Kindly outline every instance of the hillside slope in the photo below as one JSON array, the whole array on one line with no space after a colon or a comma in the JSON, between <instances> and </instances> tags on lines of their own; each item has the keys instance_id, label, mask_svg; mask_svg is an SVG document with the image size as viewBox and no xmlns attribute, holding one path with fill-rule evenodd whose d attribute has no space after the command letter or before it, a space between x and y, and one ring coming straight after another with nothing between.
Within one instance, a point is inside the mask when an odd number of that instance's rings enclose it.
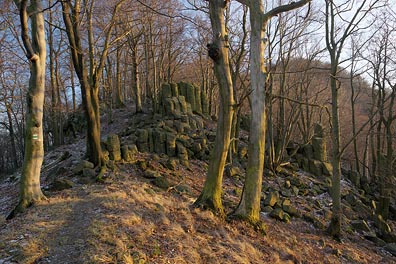
<instances>
[{"instance_id":1,"label":"hillside slope","mask_svg":"<svg viewBox=\"0 0 396 264\"><path fill-rule=\"evenodd\" d=\"M263 212L262 218L267 227L267 236L257 233L249 226L240 222L228 222L218 218L210 212L194 208L192 204L199 194L204 182L207 162L192 159L188 168L179 164L173 170L166 166L167 158L156 154L136 153L131 162L117 162L112 172L108 171L103 183L92 182L83 175L74 174L71 169L82 155L84 147L84 139L80 139L72 144L63 146L47 154L43 172L43 183L48 200L37 205L10 221L5 221L4 217L16 203L17 187L17 177L4 179L0 185L0 264L13 263L191 263L396 263L396 258L383 248L363 238L363 234L349 229L341 242L334 241L326 235L320 224L303 217L292 217L289 223L276 220ZM229 213L238 203L244 177L225 177L223 198L226 209ZM311 203L326 204L329 196L325 193L315 196L305 196L295 195L290 198L297 206L301 215L313 210ZM116 115L119 119L111 125L104 128L104 134L118 133L127 123L127 111L123 111ZM264 180L267 190L283 184L287 176L272 177L266 176ZM298 176L305 186L310 186L318 180L309 174L300 171ZM68 180L71 188L60 190L53 184L60 177ZM157 174L147 175L154 170ZM351 188L344 182L347 188Z\"/></svg>"}]
</instances>

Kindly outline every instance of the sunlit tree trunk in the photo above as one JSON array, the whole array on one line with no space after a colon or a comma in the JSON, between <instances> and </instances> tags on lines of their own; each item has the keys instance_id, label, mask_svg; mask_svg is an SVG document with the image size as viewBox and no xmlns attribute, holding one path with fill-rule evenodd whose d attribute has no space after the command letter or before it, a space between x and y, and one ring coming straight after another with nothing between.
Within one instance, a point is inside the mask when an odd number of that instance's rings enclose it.
<instances>
[{"instance_id":1,"label":"sunlit tree trunk","mask_svg":"<svg viewBox=\"0 0 396 264\"><path fill-rule=\"evenodd\" d=\"M20 191L19 202L17 206L8 218L12 218L15 214L24 210L32 204L41 200L45 199L40 187L40 176L41 168L44 156L43 133L43 111L45 87L46 57L46 44L44 19L42 11L41 0L31 0L28 8L28 0L16 1L14 1L19 8L21 23L22 33L22 38L26 52L27 57L29 60L31 73L29 81L29 88L27 96L27 109L25 139L25 153L21 179L20 184ZM30 37L28 23L29 17L29 13L31 14L30 18L31 22L31 32Z\"/></svg>"},{"instance_id":2,"label":"sunlit tree trunk","mask_svg":"<svg viewBox=\"0 0 396 264\"><path fill-rule=\"evenodd\" d=\"M224 12L225 7L223 0L214 0L209 3L210 16L213 34L213 42L208 44L209 54L214 63L215 74L218 81L220 93L220 110L214 147L212 152L206 179L203 189L198 199L196 200L195 205L211 209L219 215L223 216L224 212L221 198L223 173L230 141L232 119L234 103L232 82L229 62L227 34L225 29Z\"/></svg>"}]
</instances>

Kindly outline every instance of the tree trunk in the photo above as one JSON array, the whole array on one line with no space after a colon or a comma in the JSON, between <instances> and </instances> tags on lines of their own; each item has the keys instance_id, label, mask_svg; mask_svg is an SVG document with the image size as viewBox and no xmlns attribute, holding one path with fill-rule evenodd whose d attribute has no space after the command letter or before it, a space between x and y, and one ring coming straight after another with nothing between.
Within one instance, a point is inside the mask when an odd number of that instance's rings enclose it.
<instances>
[{"instance_id":1,"label":"tree trunk","mask_svg":"<svg viewBox=\"0 0 396 264\"><path fill-rule=\"evenodd\" d=\"M251 107L252 117L250 127L250 131L248 151L248 161L245 181L241 200L237 208L234 213L235 216L243 218L254 224L258 223L260 219L260 203L262 183L262 177L264 165L265 140L266 124L266 111L265 107L266 93L266 83L267 73L265 68L264 53L266 44L265 39L266 22L263 17L264 11L261 1L251 1L250 12L251 33L250 48L251 78L251 86L252 92L250 96L252 103L252 109Z\"/></svg>"},{"instance_id":2,"label":"tree trunk","mask_svg":"<svg viewBox=\"0 0 396 264\"><path fill-rule=\"evenodd\" d=\"M9 132L11 148L11 156L13 164L13 169L17 169L19 165L18 159L16 146L15 139L15 135L13 122L11 112L11 107L12 106L8 105L6 107L7 116L9 124Z\"/></svg>"},{"instance_id":3,"label":"tree trunk","mask_svg":"<svg viewBox=\"0 0 396 264\"><path fill-rule=\"evenodd\" d=\"M31 0L29 8L31 11L31 40L28 33L28 23L27 0L15 1L19 8L21 21L22 33L22 37L27 56L30 61L31 73L29 81L29 88L27 96L27 107L24 162L20 184L20 191L19 202L17 206L7 218L12 218L17 213L23 211L32 204L41 200L45 199L40 187L40 176L41 168L44 156L43 133L43 111L45 88L46 58L46 47L44 19L40 0Z\"/></svg>"},{"instance_id":4,"label":"tree trunk","mask_svg":"<svg viewBox=\"0 0 396 264\"><path fill-rule=\"evenodd\" d=\"M341 216L342 212L341 205L341 161L340 138L339 115L338 91L337 78L337 74L338 62L336 58L335 51L330 51L331 58L331 62L330 83L332 99L331 109L332 115L331 120L332 118L332 156L331 161L333 168L333 176L331 194L333 203L332 212L332 216L330 224L328 230L331 236L337 239L339 239L341 235Z\"/></svg>"},{"instance_id":5,"label":"tree trunk","mask_svg":"<svg viewBox=\"0 0 396 264\"><path fill-rule=\"evenodd\" d=\"M132 72L133 81L135 96L135 100L136 112L139 113L143 112L141 96L141 91L139 74L138 65L137 43L132 43L134 44L131 51L132 53L132 66L133 74Z\"/></svg>"},{"instance_id":6,"label":"tree trunk","mask_svg":"<svg viewBox=\"0 0 396 264\"><path fill-rule=\"evenodd\" d=\"M231 128L234 102L231 75L229 63L228 46L227 35L225 27L224 14L224 0L214 0L209 3L210 16L213 34L214 38L212 43L208 44L209 52L209 56L213 59L215 73L218 81L220 93L220 111L214 148L211 157L204 187L198 199L196 200L195 205L211 209L218 214L224 216L224 211L221 199L223 173L230 141Z\"/></svg>"}]
</instances>

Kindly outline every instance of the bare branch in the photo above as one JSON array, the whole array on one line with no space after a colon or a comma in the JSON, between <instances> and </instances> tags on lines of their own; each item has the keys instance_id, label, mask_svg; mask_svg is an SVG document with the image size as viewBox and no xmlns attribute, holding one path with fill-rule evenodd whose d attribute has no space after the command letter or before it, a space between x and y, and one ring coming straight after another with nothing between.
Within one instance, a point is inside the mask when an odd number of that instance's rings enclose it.
<instances>
[{"instance_id":1,"label":"bare branch","mask_svg":"<svg viewBox=\"0 0 396 264\"><path fill-rule=\"evenodd\" d=\"M299 8L312 1L313 0L301 0L297 2L292 2L289 4L282 5L275 8L269 11L264 14L264 17L269 19L280 14L281 13L286 12Z\"/></svg>"}]
</instances>

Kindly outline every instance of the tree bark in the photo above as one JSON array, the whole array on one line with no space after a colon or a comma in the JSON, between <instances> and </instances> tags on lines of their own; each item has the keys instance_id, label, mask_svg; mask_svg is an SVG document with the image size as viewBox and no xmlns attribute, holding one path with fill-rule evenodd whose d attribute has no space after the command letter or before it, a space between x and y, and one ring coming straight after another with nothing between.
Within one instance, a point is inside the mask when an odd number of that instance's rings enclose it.
<instances>
[{"instance_id":1,"label":"tree bark","mask_svg":"<svg viewBox=\"0 0 396 264\"><path fill-rule=\"evenodd\" d=\"M196 200L195 205L210 209L221 216L225 216L221 198L223 173L227 155L228 148L230 143L230 139L234 101L230 67L229 63L228 44L224 18L224 10L225 8L223 0L214 0L209 2L209 9L213 35L213 43L208 44L209 51L209 55L212 59L214 63L214 70L218 81L220 93L220 112L218 122L214 148L212 152L206 179L203 189L198 199Z\"/></svg>"},{"instance_id":2,"label":"tree bark","mask_svg":"<svg viewBox=\"0 0 396 264\"><path fill-rule=\"evenodd\" d=\"M43 113L45 86L46 60L46 47L44 19L41 4L41 0L31 0L29 8L27 5L29 0L16 1L15 2L19 9L22 29L22 37L27 57L30 62L31 73L29 81L29 88L27 96L27 109L25 139L25 153L20 184L20 191L19 202L17 206L7 218L9 219L15 216L16 213L21 212L34 203L46 199L40 188L40 176L41 168L44 156L43 133ZM31 36L29 36L28 28L28 7L31 11Z\"/></svg>"}]
</instances>

